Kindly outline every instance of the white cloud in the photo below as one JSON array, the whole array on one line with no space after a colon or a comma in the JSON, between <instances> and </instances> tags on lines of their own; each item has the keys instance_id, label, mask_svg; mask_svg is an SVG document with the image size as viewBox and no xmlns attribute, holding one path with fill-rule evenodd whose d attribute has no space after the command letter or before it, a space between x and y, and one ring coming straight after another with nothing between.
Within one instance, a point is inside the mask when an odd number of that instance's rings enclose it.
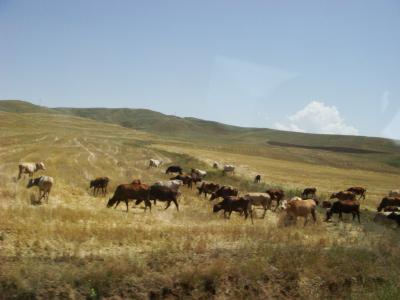
<instances>
[{"instance_id":1,"label":"white cloud","mask_svg":"<svg viewBox=\"0 0 400 300\"><path fill-rule=\"evenodd\" d=\"M289 117L282 123L275 123L276 129L300 132L303 132L329 134L334 134L357 135L359 131L354 127L346 124L344 120L335 106L329 106L317 101L312 101L302 109Z\"/></svg>"}]
</instances>

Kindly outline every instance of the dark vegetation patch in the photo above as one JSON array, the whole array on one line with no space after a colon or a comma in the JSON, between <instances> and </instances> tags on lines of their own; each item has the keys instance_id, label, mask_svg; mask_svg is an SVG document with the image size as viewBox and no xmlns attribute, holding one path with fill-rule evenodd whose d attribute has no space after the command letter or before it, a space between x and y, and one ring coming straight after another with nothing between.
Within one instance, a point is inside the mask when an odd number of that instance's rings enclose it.
<instances>
[{"instance_id":1,"label":"dark vegetation patch","mask_svg":"<svg viewBox=\"0 0 400 300\"><path fill-rule=\"evenodd\" d=\"M327 151L336 152L348 153L359 154L373 154L386 153L381 151L363 149L357 148L342 147L328 146L312 146L295 144L280 142L272 141L268 141L268 144L273 146L288 147L296 148L311 149Z\"/></svg>"}]
</instances>

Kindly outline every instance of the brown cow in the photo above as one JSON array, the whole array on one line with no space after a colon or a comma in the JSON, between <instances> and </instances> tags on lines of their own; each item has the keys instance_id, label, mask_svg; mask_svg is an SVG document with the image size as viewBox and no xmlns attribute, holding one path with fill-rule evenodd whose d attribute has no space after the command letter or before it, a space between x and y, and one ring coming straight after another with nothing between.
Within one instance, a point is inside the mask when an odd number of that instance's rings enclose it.
<instances>
[{"instance_id":1,"label":"brown cow","mask_svg":"<svg viewBox=\"0 0 400 300\"><path fill-rule=\"evenodd\" d=\"M145 209L149 208L151 211L151 204L148 199L149 189L148 185L142 184L141 183L137 184L138 181L133 181L137 183L123 184L119 185L116 189L112 198L110 198L107 204L107 207L111 207L115 205L115 209L122 200L126 203L126 211L129 212L128 203L130 201L136 200L140 202L145 200Z\"/></svg>"},{"instance_id":2,"label":"brown cow","mask_svg":"<svg viewBox=\"0 0 400 300\"><path fill-rule=\"evenodd\" d=\"M230 186L222 186L216 191L211 194L211 196L210 201L211 201L220 197L224 198L230 196L237 196L238 194L238 190Z\"/></svg>"},{"instance_id":3,"label":"brown cow","mask_svg":"<svg viewBox=\"0 0 400 300\"><path fill-rule=\"evenodd\" d=\"M178 175L169 179L172 180L180 180L184 183L182 184L185 185L189 188L192 189L193 183L193 178L191 176L187 175Z\"/></svg>"},{"instance_id":4,"label":"brown cow","mask_svg":"<svg viewBox=\"0 0 400 300\"><path fill-rule=\"evenodd\" d=\"M101 188L101 194L105 196L107 192L107 187L109 182L109 178L107 177L98 177L95 179L90 181L90 188L93 188L93 194L95 197L98 193Z\"/></svg>"},{"instance_id":5,"label":"brown cow","mask_svg":"<svg viewBox=\"0 0 400 300\"><path fill-rule=\"evenodd\" d=\"M256 175L254 181L254 183L260 183L261 181L261 175Z\"/></svg>"},{"instance_id":6,"label":"brown cow","mask_svg":"<svg viewBox=\"0 0 400 300\"><path fill-rule=\"evenodd\" d=\"M308 223L308 217L311 213L311 215L315 224L316 220L316 203L315 201L311 199L306 199L308 200L293 200L287 201L285 209L287 214L287 217L292 218L293 218L295 223L297 221L297 217L304 217L305 219L304 226Z\"/></svg>"},{"instance_id":7,"label":"brown cow","mask_svg":"<svg viewBox=\"0 0 400 300\"><path fill-rule=\"evenodd\" d=\"M346 200L350 200L352 201L356 200L356 196L353 192L345 191L339 191L341 192L333 193L332 193L331 197L330 195L330 199L335 199L335 198L339 200L345 201Z\"/></svg>"},{"instance_id":8,"label":"brown cow","mask_svg":"<svg viewBox=\"0 0 400 300\"><path fill-rule=\"evenodd\" d=\"M275 212L276 210L280 204L280 201L284 198L285 194L283 190L281 189L271 189L273 188L266 190L266 193L270 195L271 199L277 202L274 210Z\"/></svg>"},{"instance_id":9,"label":"brown cow","mask_svg":"<svg viewBox=\"0 0 400 300\"><path fill-rule=\"evenodd\" d=\"M367 191L365 188L361 187L350 187L350 188L346 190L349 192L355 193L354 194L359 196L359 199L363 198L365 200L366 195L366 191Z\"/></svg>"},{"instance_id":10,"label":"brown cow","mask_svg":"<svg viewBox=\"0 0 400 300\"><path fill-rule=\"evenodd\" d=\"M353 216L353 221L357 215L358 219L359 224L360 222L360 213L359 209L361 204L357 201L353 200L340 200L333 203L331 208L327 211L326 216L326 221L330 220L332 216L335 212L339 214L339 219L342 220L342 213L351 213Z\"/></svg>"},{"instance_id":11,"label":"brown cow","mask_svg":"<svg viewBox=\"0 0 400 300\"><path fill-rule=\"evenodd\" d=\"M305 188L301 195L301 198L306 199L314 198L316 195L317 189L314 187L310 187L312 188Z\"/></svg>"},{"instance_id":12,"label":"brown cow","mask_svg":"<svg viewBox=\"0 0 400 300\"><path fill-rule=\"evenodd\" d=\"M209 183L203 182L201 186L197 188L199 192L199 196L200 195L203 193L204 193L204 197L207 197L207 194L211 194L217 191L220 187L220 185L218 184L213 183Z\"/></svg>"},{"instance_id":13,"label":"brown cow","mask_svg":"<svg viewBox=\"0 0 400 300\"><path fill-rule=\"evenodd\" d=\"M172 188L155 184L148 189L147 201L150 203L150 199L154 201L154 205L156 204L156 200L158 200L162 202L167 202L167 204L165 208L166 210L170 205L173 201L176 207L177 211L179 211L179 206L177 200L179 194L178 191ZM145 201L141 199L138 199L135 204L137 205L143 201Z\"/></svg>"},{"instance_id":14,"label":"brown cow","mask_svg":"<svg viewBox=\"0 0 400 300\"><path fill-rule=\"evenodd\" d=\"M400 198L390 197L384 197L381 201L377 209L379 213L383 209L388 206L395 206L400 207Z\"/></svg>"}]
</instances>

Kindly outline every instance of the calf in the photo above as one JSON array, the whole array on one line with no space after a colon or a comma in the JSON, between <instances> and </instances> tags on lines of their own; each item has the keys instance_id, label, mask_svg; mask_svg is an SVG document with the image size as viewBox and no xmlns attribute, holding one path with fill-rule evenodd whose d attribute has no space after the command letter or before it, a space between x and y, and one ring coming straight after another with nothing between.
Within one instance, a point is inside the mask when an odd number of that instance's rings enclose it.
<instances>
[{"instance_id":1,"label":"calf","mask_svg":"<svg viewBox=\"0 0 400 300\"><path fill-rule=\"evenodd\" d=\"M256 175L254 179L254 183L260 183L261 181L261 175L257 174L259 175Z\"/></svg>"},{"instance_id":2,"label":"calf","mask_svg":"<svg viewBox=\"0 0 400 300\"><path fill-rule=\"evenodd\" d=\"M210 201L211 201L220 197L224 198L230 196L237 196L238 194L238 190L232 187L228 186L222 186L216 191L211 194L211 196Z\"/></svg>"},{"instance_id":3,"label":"calf","mask_svg":"<svg viewBox=\"0 0 400 300\"><path fill-rule=\"evenodd\" d=\"M53 185L54 181L53 177L47 176L41 176L39 177L34 179L30 179L28 183L27 188L30 188L34 186L38 186L39 190L39 197L38 201L40 202L43 197L46 201L48 203L49 194Z\"/></svg>"},{"instance_id":4,"label":"calf","mask_svg":"<svg viewBox=\"0 0 400 300\"><path fill-rule=\"evenodd\" d=\"M215 204L213 208L213 212L216 213L220 211L220 210L224 210L224 217L229 219L232 212L233 211L239 212L240 213L244 213L246 220L248 216L250 208L250 201L247 199L242 198L244 197L230 196L226 196L222 201L217 204ZM253 224L253 219L251 211L250 213L251 219Z\"/></svg>"},{"instance_id":5,"label":"calf","mask_svg":"<svg viewBox=\"0 0 400 300\"><path fill-rule=\"evenodd\" d=\"M182 175L183 171L182 173L182 168L179 166L169 166L166 171L165 174L174 173L178 173Z\"/></svg>"},{"instance_id":6,"label":"calf","mask_svg":"<svg viewBox=\"0 0 400 300\"><path fill-rule=\"evenodd\" d=\"M207 194L211 194L215 192L220 188L219 184L211 183L209 183L203 182L201 186L197 188L199 192L199 196L200 195L203 193L204 193L204 197L207 197Z\"/></svg>"},{"instance_id":7,"label":"calf","mask_svg":"<svg viewBox=\"0 0 400 300\"><path fill-rule=\"evenodd\" d=\"M333 203L331 208L327 211L326 216L326 221L330 220L333 214L335 213L339 214L339 219L342 220L342 214L345 213L351 213L353 217L353 221L357 215L358 221L360 224L360 212L359 210L360 204L358 201L352 200L340 200Z\"/></svg>"},{"instance_id":8,"label":"calf","mask_svg":"<svg viewBox=\"0 0 400 300\"><path fill-rule=\"evenodd\" d=\"M356 196L353 192L347 191L339 191L341 192L333 193L332 193L331 197L330 195L330 199L335 199L335 198L339 200L345 201L347 200L354 201L356 200Z\"/></svg>"},{"instance_id":9,"label":"calf","mask_svg":"<svg viewBox=\"0 0 400 300\"><path fill-rule=\"evenodd\" d=\"M227 173L233 173L234 175L235 171L235 166L231 165L224 165L223 170L223 174L225 175Z\"/></svg>"},{"instance_id":10,"label":"calf","mask_svg":"<svg viewBox=\"0 0 400 300\"><path fill-rule=\"evenodd\" d=\"M23 173L24 174L29 174L29 177L32 177L34 173L40 170L46 170L43 162L33 163L26 162L24 163L19 164L19 170L18 179L20 179Z\"/></svg>"},{"instance_id":11,"label":"calf","mask_svg":"<svg viewBox=\"0 0 400 300\"><path fill-rule=\"evenodd\" d=\"M214 170L215 169L219 169L219 165L218 162L214 162L213 165Z\"/></svg>"},{"instance_id":12,"label":"calf","mask_svg":"<svg viewBox=\"0 0 400 300\"><path fill-rule=\"evenodd\" d=\"M161 167L161 165L163 161L161 160L154 159L150 159L149 164L149 168L154 167L154 168L158 168L160 165Z\"/></svg>"},{"instance_id":13,"label":"calf","mask_svg":"<svg viewBox=\"0 0 400 300\"><path fill-rule=\"evenodd\" d=\"M305 199L314 198L316 195L317 189L314 187L308 187L310 188L305 188L301 195L301 198Z\"/></svg>"},{"instance_id":14,"label":"calf","mask_svg":"<svg viewBox=\"0 0 400 300\"><path fill-rule=\"evenodd\" d=\"M148 206L151 212L151 204L149 200L148 201L149 187L143 183L142 185L139 180L129 184L122 184L117 187L112 198L110 198L107 204L107 207L111 207L115 205L116 209L119 203L123 201L126 205L126 212L130 211L129 210L128 205L129 201L137 200L139 203L144 200L145 204L145 211Z\"/></svg>"},{"instance_id":15,"label":"calf","mask_svg":"<svg viewBox=\"0 0 400 300\"><path fill-rule=\"evenodd\" d=\"M264 218L266 214L267 209L270 208L272 199L271 200L271 196L267 193L249 193L245 195L244 194L243 198L249 201L250 204L249 209L252 213L252 207L255 206L262 206L264 210L264 212L262 218Z\"/></svg>"},{"instance_id":16,"label":"calf","mask_svg":"<svg viewBox=\"0 0 400 300\"><path fill-rule=\"evenodd\" d=\"M193 183L193 178L191 176L187 175L178 175L169 179L172 180L178 180L182 181L183 185L185 185L189 188L192 189Z\"/></svg>"},{"instance_id":17,"label":"calf","mask_svg":"<svg viewBox=\"0 0 400 300\"><path fill-rule=\"evenodd\" d=\"M98 193L101 188L101 191L102 195L106 195L107 191L107 187L109 182L109 178L107 177L98 177L95 179L90 181L90 189L93 188L93 194L95 197Z\"/></svg>"},{"instance_id":18,"label":"calf","mask_svg":"<svg viewBox=\"0 0 400 300\"><path fill-rule=\"evenodd\" d=\"M272 200L276 201L276 205L274 211L279 207L280 203L280 201L284 198L285 194L283 190L281 189L269 189L265 192L269 194Z\"/></svg>"},{"instance_id":19,"label":"calf","mask_svg":"<svg viewBox=\"0 0 400 300\"><path fill-rule=\"evenodd\" d=\"M348 192L352 192L354 194L359 196L359 199L363 198L365 200L366 195L366 191L367 191L365 188L361 187L349 187L351 188L347 189Z\"/></svg>"},{"instance_id":20,"label":"calf","mask_svg":"<svg viewBox=\"0 0 400 300\"><path fill-rule=\"evenodd\" d=\"M400 198L392 197L384 197L381 201L377 209L379 213L383 209L388 206L395 206L400 207Z\"/></svg>"}]
</instances>

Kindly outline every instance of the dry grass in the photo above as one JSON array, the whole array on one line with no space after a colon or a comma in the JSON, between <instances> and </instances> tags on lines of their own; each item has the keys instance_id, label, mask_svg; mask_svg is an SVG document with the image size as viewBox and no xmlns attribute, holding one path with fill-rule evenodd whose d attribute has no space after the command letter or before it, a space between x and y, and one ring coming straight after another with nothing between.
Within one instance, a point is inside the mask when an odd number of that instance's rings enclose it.
<instances>
[{"instance_id":1,"label":"dry grass","mask_svg":"<svg viewBox=\"0 0 400 300\"><path fill-rule=\"evenodd\" d=\"M111 191L118 184L139 178L148 183L167 178L159 169L148 170L146 164L149 158L156 157L188 167L209 168L208 163L213 160L236 163L239 167L239 174L233 177L210 172L212 180L236 185L243 191L257 188L249 181L254 173L261 173L269 185L279 185L293 192L305 185L317 185L325 193L351 183L367 183L372 196L368 197L368 204L374 206L380 194L394 186L400 177L386 172L348 170L241 154L207 150L189 145L178 147L163 143L161 138L135 131L78 118L37 115L26 116L0 113L0 253L2 261L0 265L0 298L15 299L71 299L113 297L140 299L183 298L252 299L331 298L394 299L400 296L398 288L400 271L399 233L395 230L372 223L370 213L363 212L361 226L350 221L327 223L323 222L323 211L319 212L317 224L303 227L301 221L295 227L279 227L280 214L268 212L265 219L256 219L254 225L237 215L228 220L212 213L212 203L197 196L195 192L185 188L180 199L181 212L177 212L173 206L165 211L159 202L151 214L138 207L126 214L124 205L115 210L105 208L107 198L92 197L88 189L88 180L96 176L106 175L111 178ZM32 205L31 201L38 191L25 189L26 179L16 182L18 161L45 160L47 171L42 173L55 177L55 185L48 204Z\"/></svg>"}]
</instances>

